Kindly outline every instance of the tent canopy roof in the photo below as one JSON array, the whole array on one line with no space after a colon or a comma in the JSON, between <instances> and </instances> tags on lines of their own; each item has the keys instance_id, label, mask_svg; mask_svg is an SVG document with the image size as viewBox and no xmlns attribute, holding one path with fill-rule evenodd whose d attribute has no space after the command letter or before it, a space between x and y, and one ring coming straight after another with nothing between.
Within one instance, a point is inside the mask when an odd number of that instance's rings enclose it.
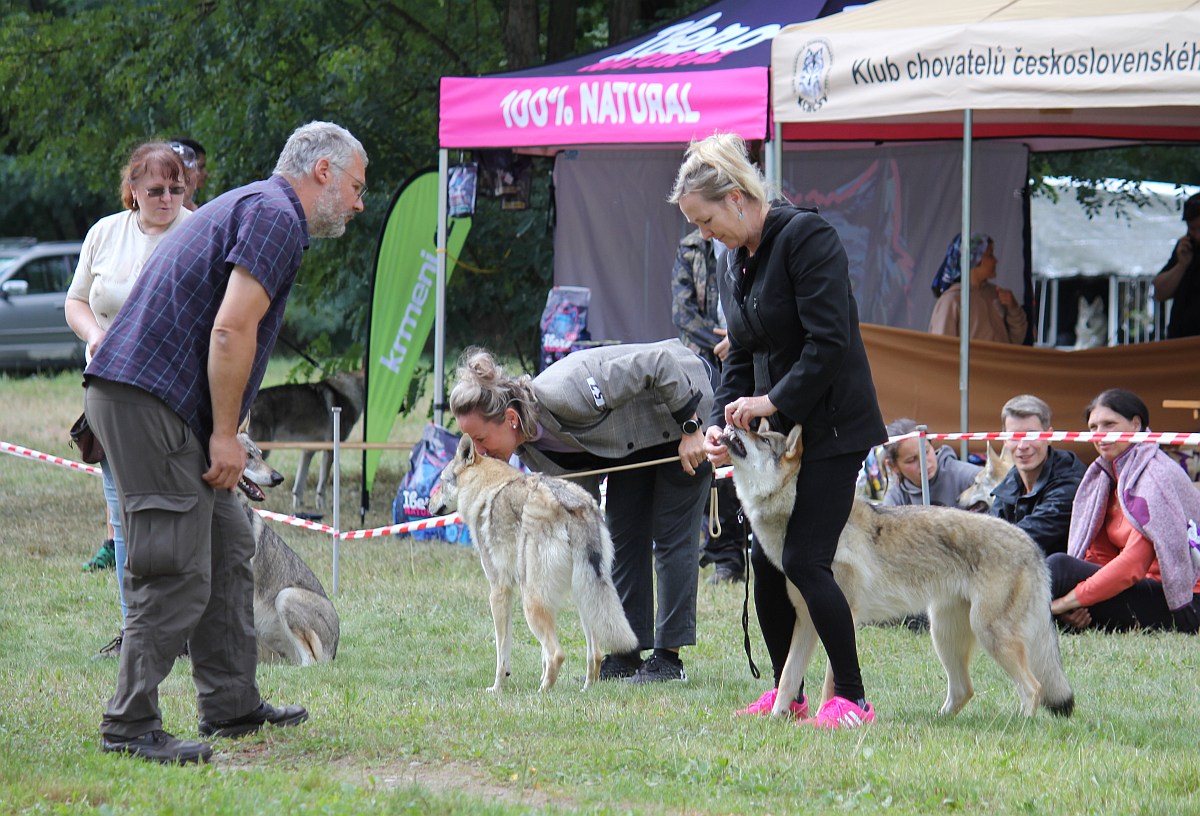
<instances>
[{"instance_id":1,"label":"tent canopy roof","mask_svg":"<svg viewBox=\"0 0 1200 816\"><path fill-rule=\"evenodd\" d=\"M565 61L514 72L478 77L443 77L440 84L439 139L442 148L518 148L624 144L680 144L718 129L735 132L751 140L766 137L769 109L768 67L771 39L788 23L838 12L849 0L795 0L786 4L770 0L721 0L683 19L616 46Z\"/></svg>"},{"instance_id":2,"label":"tent canopy roof","mask_svg":"<svg viewBox=\"0 0 1200 816\"><path fill-rule=\"evenodd\" d=\"M1048 136L1200 141L1195 111L1200 102L1200 4L1193 0L1141 0L1136 4L1104 0L880 0L833 17L789 26L772 42L773 110L788 140L852 138L952 138L961 136L962 111L971 109L976 137Z\"/></svg>"}]
</instances>

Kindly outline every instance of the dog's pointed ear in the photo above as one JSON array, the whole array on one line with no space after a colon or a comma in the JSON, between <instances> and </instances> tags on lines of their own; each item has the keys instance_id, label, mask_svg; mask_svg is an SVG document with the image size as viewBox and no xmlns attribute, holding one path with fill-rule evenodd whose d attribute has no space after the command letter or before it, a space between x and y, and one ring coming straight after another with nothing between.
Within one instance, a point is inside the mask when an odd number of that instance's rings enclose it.
<instances>
[{"instance_id":1,"label":"dog's pointed ear","mask_svg":"<svg viewBox=\"0 0 1200 816\"><path fill-rule=\"evenodd\" d=\"M791 429L786 439L784 458L791 459L799 459L802 455L803 451L802 434L802 426L798 424Z\"/></svg>"},{"instance_id":2,"label":"dog's pointed ear","mask_svg":"<svg viewBox=\"0 0 1200 816\"><path fill-rule=\"evenodd\" d=\"M757 429L753 429L758 435L762 435L770 430L770 426L768 420L764 417L759 420Z\"/></svg>"},{"instance_id":3,"label":"dog's pointed ear","mask_svg":"<svg viewBox=\"0 0 1200 816\"><path fill-rule=\"evenodd\" d=\"M458 446L458 458L466 464L470 464L474 461L475 453L475 448L473 439L467 435L463 435L460 439Z\"/></svg>"},{"instance_id":4,"label":"dog's pointed ear","mask_svg":"<svg viewBox=\"0 0 1200 816\"><path fill-rule=\"evenodd\" d=\"M248 434L248 430L250 421L250 415L248 411L244 419L238 427L236 431L240 434Z\"/></svg>"}]
</instances>

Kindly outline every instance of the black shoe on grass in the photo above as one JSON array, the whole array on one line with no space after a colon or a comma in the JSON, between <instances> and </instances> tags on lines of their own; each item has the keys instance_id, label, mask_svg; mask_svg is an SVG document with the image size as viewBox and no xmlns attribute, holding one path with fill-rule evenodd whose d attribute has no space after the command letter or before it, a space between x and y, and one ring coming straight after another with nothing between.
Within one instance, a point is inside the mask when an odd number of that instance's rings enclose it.
<instances>
[{"instance_id":1,"label":"black shoe on grass","mask_svg":"<svg viewBox=\"0 0 1200 816\"><path fill-rule=\"evenodd\" d=\"M125 737L102 734L101 751L108 753L126 753L146 760L163 764L182 764L207 762L213 753L211 747L205 743L179 740L172 735L162 730L157 730L135 737Z\"/></svg>"},{"instance_id":2,"label":"black shoe on grass","mask_svg":"<svg viewBox=\"0 0 1200 816\"><path fill-rule=\"evenodd\" d=\"M652 654L638 669L634 675L626 681L637 684L673 681L686 682L687 678L682 662L677 659L673 661L657 654Z\"/></svg>"},{"instance_id":3,"label":"black shoe on grass","mask_svg":"<svg viewBox=\"0 0 1200 816\"><path fill-rule=\"evenodd\" d=\"M598 680L618 680L632 678L642 664L640 653L634 652L626 654L609 654L605 655L600 665Z\"/></svg>"},{"instance_id":4,"label":"black shoe on grass","mask_svg":"<svg viewBox=\"0 0 1200 816\"><path fill-rule=\"evenodd\" d=\"M263 701L258 707L249 713L240 717L222 721L199 721L199 733L204 736L236 738L252 734L260 730L263 725L269 723L276 726L293 726L308 720L308 712L302 706L290 705L277 708Z\"/></svg>"}]
</instances>

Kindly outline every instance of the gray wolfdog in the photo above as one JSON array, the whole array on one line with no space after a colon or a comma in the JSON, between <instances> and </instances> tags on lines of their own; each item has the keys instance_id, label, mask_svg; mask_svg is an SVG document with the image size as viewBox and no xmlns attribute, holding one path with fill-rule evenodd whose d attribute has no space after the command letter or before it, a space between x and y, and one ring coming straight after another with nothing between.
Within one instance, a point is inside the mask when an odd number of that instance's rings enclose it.
<instances>
[{"instance_id":1,"label":"gray wolfdog","mask_svg":"<svg viewBox=\"0 0 1200 816\"><path fill-rule=\"evenodd\" d=\"M347 439L362 413L365 395L362 371L339 373L319 382L273 386L259 391L251 407L249 430L250 437L259 442L277 441L332 442L332 408L341 407L340 428L341 442ZM309 467L315 451L305 450L301 454L293 491L293 511L302 509ZM316 489L316 506L319 511L324 508L325 490L329 477L332 459L332 451L322 451Z\"/></svg>"},{"instance_id":2,"label":"gray wolfdog","mask_svg":"<svg viewBox=\"0 0 1200 816\"><path fill-rule=\"evenodd\" d=\"M247 500L261 501L266 497L259 486L272 487L282 483L283 476L266 464L260 450L244 432L237 436L247 452L247 464L239 483L244 507L252 528L255 542L255 554L252 560L254 579L254 621L260 661L282 660L302 666L335 659L340 634L340 625L337 613L319 581L311 569L253 509Z\"/></svg>"},{"instance_id":3,"label":"gray wolfdog","mask_svg":"<svg viewBox=\"0 0 1200 816\"><path fill-rule=\"evenodd\" d=\"M1041 551L1021 530L999 519L954 508L934 507L877 507L856 499L832 564L835 578L847 598L856 623L881 622L924 611L928 613L933 644L948 677L948 692L940 714L956 714L973 696L968 664L976 639L1015 681L1023 715L1033 716L1039 704L1064 717L1073 712L1074 696L1062 668L1056 629L1051 619L1049 575ZM768 430L764 420L757 434L730 427L722 437L733 459L735 488L758 542L774 565L782 570L783 540L794 501L802 450L799 425L787 437ZM803 599L789 581L787 590L797 613L797 621L772 714L785 714L804 677L817 637ZM833 695L833 677L827 671L824 690L826 700Z\"/></svg>"},{"instance_id":4,"label":"gray wolfdog","mask_svg":"<svg viewBox=\"0 0 1200 816\"><path fill-rule=\"evenodd\" d=\"M584 489L564 480L537 474L525 474L505 462L476 453L472 440L464 435L452 462L442 471L439 494L430 500L434 513L457 509L466 521L476 545L490 588L490 603L496 635L496 674L491 691L500 691L511 672L512 608L514 589L520 588L525 618L542 649L541 692L554 686L565 657L556 635L556 617L569 592L574 597L586 643L585 689L598 679L602 651L631 652L640 645L629 625L612 581L613 544L595 500Z\"/></svg>"}]
</instances>

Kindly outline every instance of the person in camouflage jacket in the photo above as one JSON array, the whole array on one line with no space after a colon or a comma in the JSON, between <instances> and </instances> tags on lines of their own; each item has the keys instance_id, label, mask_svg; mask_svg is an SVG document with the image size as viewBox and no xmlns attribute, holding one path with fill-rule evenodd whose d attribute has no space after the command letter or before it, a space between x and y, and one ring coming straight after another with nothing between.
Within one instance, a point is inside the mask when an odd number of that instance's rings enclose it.
<instances>
[{"instance_id":1,"label":"person in camouflage jacket","mask_svg":"<svg viewBox=\"0 0 1200 816\"><path fill-rule=\"evenodd\" d=\"M721 365L729 346L720 309L718 278L720 266L711 241L704 240L698 228L680 241L672 272L672 317L683 343L710 364L714 388L719 382ZM715 565L709 583L735 582L745 580L745 564L746 530L738 518L740 508L731 479L717 480L718 494L718 515L722 535L714 537L705 523L705 542L701 557L701 566Z\"/></svg>"}]
</instances>

